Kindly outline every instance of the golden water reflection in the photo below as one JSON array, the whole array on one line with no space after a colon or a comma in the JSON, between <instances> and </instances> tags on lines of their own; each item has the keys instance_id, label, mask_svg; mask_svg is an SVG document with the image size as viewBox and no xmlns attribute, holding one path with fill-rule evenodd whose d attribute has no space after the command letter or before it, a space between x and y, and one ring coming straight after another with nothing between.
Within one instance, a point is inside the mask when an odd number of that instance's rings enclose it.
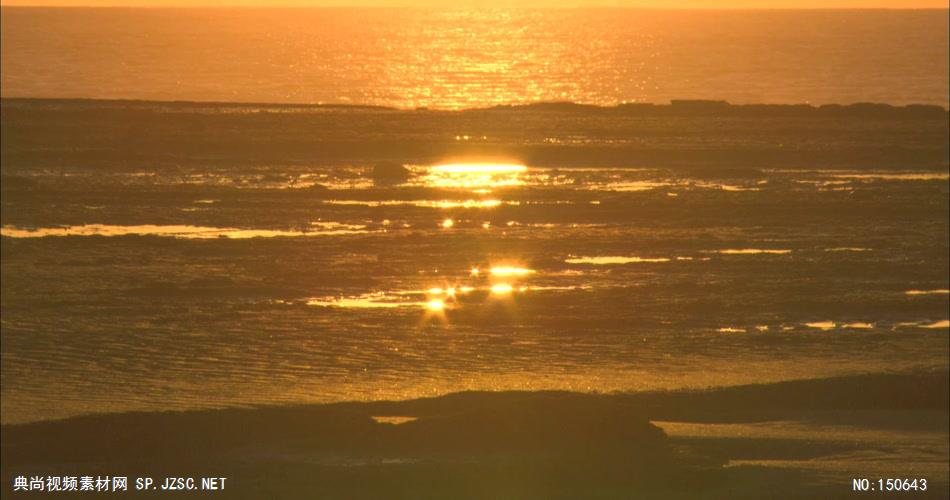
<instances>
[{"instance_id":1,"label":"golden water reflection","mask_svg":"<svg viewBox=\"0 0 950 500\"><path fill-rule=\"evenodd\" d=\"M154 236L184 239L215 239L220 238L239 239L286 237L302 237L333 236L369 233L365 225L349 224L334 222L312 222L309 228L298 230L248 229L186 225L124 225L90 224L59 227L23 228L4 224L0 230L0 236L15 238L30 238L76 236L99 236L106 237L129 236Z\"/></svg>"},{"instance_id":2,"label":"golden water reflection","mask_svg":"<svg viewBox=\"0 0 950 500\"><path fill-rule=\"evenodd\" d=\"M433 299L426 303L426 308L430 311L441 311L445 309L446 303L442 300L437 299Z\"/></svg>"},{"instance_id":3,"label":"golden water reflection","mask_svg":"<svg viewBox=\"0 0 950 500\"><path fill-rule=\"evenodd\" d=\"M467 277L463 276L426 288L419 289L378 291L348 296L329 296L308 298L305 303L312 306L339 308L420 308L426 311L426 319L438 319L445 321L444 312L460 305L460 296L480 292L480 296L475 297L476 302L488 296L499 296L508 295L516 291L520 292L576 289L576 286L564 287L544 286L532 287L522 284L516 285L510 282L487 282L481 274L480 267L471 268ZM527 276L535 274L535 270L515 265L489 267L487 273L492 277L504 277L508 279L522 280Z\"/></svg>"},{"instance_id":4,"label":"golden water reflection","mask_svg":"<svg viewBox=\"0 0 950 500\"><path fill-rule=\"evenodd\" d=\"M411 307L426 307L427 303L423 301L407 301L402 297L397 294L392 294L384 292L373 292L354 296L340 297L329 297L313 298L306 300L306 304L310 306L330 307L339 308L388 308Z\"/></svg>"},{"instance_id":5,"label":"golden water reflection","mask_svg":"<svg viewBox=\"0 0 950 500\"><path fill-rule=\"evenodd\" d=\"M374 416L370 417L377 423L382 424L398 425L411 422L417 420L419 417L407 416Z\"/></svg>"},{"instance_id":6,"label":"golden water reflection","mask_svg":"<svg viewBox=\"0 0 950 500\"><path fill-rule=\"evenodd\" d=\"M505 163L453 163L433 166L427 169L421 179L422 184L426 187L468 189L478 189L480 193L491 192L484 189L526 185L522 175L527 171L527 167L519 164Z\"/></svg>"},{"instance_id":7,"label":"golden water reflection","mask_svg":"<svg viewBox=\"0 0 950 500\"><path fill-rule=\"evenodd\" d=\"M461 208L493 208L503 205L519 205L521 202L513 201L503 201L495 199L475 200L477 199L469 199L467 200L354 200L326 200L322 201L323 204L334 205L354 205L372 207L395 206L411 206L425 208L438 208L442 209Z\"/></svg>"},{"instance_id":8,"label":"golden water reflection","mask_svg":"<svg viewBox=\"0 0 950 500\"><path fill-rule=\"evenodd\" d=\"M501 266L497 267L492 267L489 272L494 276L524 276L529 274L533 274L536 272L534 270L525 268L508 266Z\"/></svg>"},{"instance_id":9,"label":"golden water reflection","mask_svg":"<svg viewBox=\"0 0 950 500\"><path fill-rule=\"evenodd\" d=\"M739 249L727 249L712 251L713 253L717 253L725 255L748 255L767 254L780 255L789 254L793 251L789 249L771 249L749 248L743 248Z\"/></svg>"},{"instance_id":10,"label":"golden water reflection","mask_svg":"<svg viewBox=\"0 0 950 500\"><path fill-rule=\"evenodd\" d=\"M498 163L460 163L454 164L437 165L432 167L432 171L443 173L475 173L479 174L490 173L518 173L527 171L527 167L523 165Z\"/></svg>"},{"instance_id":11,"label":"golden water reflection","mask_svg":"<svg viewBox=\"0 0 950 500\"><path fill-rule=\"evenodd\" d=\"M598 256L594 257L584 256L582 257L572 257L565 260L565 263L572 264L608 265L618 265L634 263L661 263L670 262L671 259L662 257L658 258L627 257L619 256Z\"/></svg>"},{"instance_id":12,"label":"golden water reflection","mask_svg":"<svg viewBox=\"0 0 950 500\"><path fill-rule=\"evenodd\" d=\"M306 305L345 309L389 309L404 308L424 311L422 325L434 321L446 325L450 324L448 312L454 309L469 307L481 307L496 301L508 300L516 294L526 294L552 292L588 291L594 288L588 284L564 285L520 285L506 281L476 286L433 287L421 290L381 291L352 296L313 298L307 300ZM874 322L822 320L801 323L730 325L713 328L719 334L747 334L752 333L767 334L772 331L785 332L801 331L802 329L832 333L839 332L879 331L886 327ZM890 325L891 331L905 328L931 330L950 329L950 320L934 320L902 322ZM475 293L471 300L459 301L462 295Z\"/></svg>"}]
</instances>

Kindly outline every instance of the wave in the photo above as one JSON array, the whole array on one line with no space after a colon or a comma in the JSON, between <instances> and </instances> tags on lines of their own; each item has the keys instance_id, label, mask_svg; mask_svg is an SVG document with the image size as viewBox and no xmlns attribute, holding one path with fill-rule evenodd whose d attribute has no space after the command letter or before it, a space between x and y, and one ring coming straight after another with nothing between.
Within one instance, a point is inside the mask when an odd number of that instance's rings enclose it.
<instances>
[{"instance_id":1,"label":"wave","mask_svg":"<svg viewBox=\"0 0 950 500\"><path fill-rule=\"evenodd\" d=\"M944 168L949 162L947 111L939 106L919 105L898 106L864 103L848 105L735 105L720 101L674 101L668 105L628 104L606 107L566 103L545 103L454 111L414 110L360 106L33 99L2 98L0 116L6 139L0 148L5 169L68 164L101 168L143 163L167 166L190 164L239 166L284 163L332 165L369 165L381 162L428 164L458 158L507 158L529 166L588 167L631 167L654 166L729 170L730 176L753 177L755 168L892 168L897 164L903 169Z\"/></svg>"}]
</instances>

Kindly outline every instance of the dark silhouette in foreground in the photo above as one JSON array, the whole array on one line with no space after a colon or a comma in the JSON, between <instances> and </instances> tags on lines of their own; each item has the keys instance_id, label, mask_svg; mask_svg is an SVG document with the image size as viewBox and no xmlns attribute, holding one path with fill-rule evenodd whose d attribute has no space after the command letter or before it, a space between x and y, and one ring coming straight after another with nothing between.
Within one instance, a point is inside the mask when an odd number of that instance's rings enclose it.
<instances>
[{"instance_id":1,"label":"dark silhouette in foreground","mask_svg":"<svg viewBox=\"0 0 950 500\"><path fill-rule=\"evenodd\" d=\"M383 162L374 166L371 173L371 177L376 185L382 186L397 185L405 182L410 178L411 172L404 166L397 162Z\"/></svg>"},{"instance_id":2,"label":"dark silhouette in foreground","mask_svg":"<svg viewBox=\"0 0 950 500\"><path fill-rule=\"evenodd\" d=\"M844 423L856 429L889 429L944 435L948 432L948 372L856 376L700 391L601 395L554 392L465 393L401 402L345 403L322 405L91 416L3 427L3 479L9 486L16 475L73 474L148 476L160 481L166 476L217 476L229 478L223 496L230 498L708 498L843 498L851 495L851 479L794 468L748 466L722 467L735 459L805 459L856 452L889 444L876 442L744 437L710 439L668 436L650 420L676 420L686 422L766 422L775 420ZM948 476L928 477L929 489L914 498L946 498ZM413 417L406 423L379 423L371 417Z\"/></svg>"}]
</instances>

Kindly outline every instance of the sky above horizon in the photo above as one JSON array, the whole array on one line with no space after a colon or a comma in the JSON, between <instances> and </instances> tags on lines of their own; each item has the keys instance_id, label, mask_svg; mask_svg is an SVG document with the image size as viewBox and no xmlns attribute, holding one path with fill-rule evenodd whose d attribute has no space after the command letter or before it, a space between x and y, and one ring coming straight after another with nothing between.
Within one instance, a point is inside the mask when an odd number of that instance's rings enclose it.
<instances>
[{"instance_id":1,"label":"sky above horizon","mask_svg":"<svg viewBox=\"0 0 950 500\"><path fill-rule=\"evenodd\" d=\"M282 0L273 1L261 0L0 0L0 5L7 6L113 6L136 7L187 7L210 6L384 6L469 7L599 7L603 6L653 8L948 8L947 0Z\"/></svg>"}]
</instances>

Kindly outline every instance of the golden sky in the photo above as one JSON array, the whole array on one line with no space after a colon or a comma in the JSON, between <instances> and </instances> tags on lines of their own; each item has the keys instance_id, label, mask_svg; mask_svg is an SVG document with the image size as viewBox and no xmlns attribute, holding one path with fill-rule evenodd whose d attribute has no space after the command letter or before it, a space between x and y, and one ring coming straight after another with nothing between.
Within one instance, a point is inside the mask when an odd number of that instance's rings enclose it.
<instances>
[{"instance_id":1,"label":"golden sky","mask_svg":"<svg viewBox=\"0 0 950 500\"><path fill-rule=\"evenodd\" d=\"M550 7L616 6L666 8L948 8L948 0L277 0L273 1L263 0L0 0L0 5L94 6L132 6L136 7L187 6L439 6L443 7L466 6L527 6Z\"/></svg>"}]
</instances>

